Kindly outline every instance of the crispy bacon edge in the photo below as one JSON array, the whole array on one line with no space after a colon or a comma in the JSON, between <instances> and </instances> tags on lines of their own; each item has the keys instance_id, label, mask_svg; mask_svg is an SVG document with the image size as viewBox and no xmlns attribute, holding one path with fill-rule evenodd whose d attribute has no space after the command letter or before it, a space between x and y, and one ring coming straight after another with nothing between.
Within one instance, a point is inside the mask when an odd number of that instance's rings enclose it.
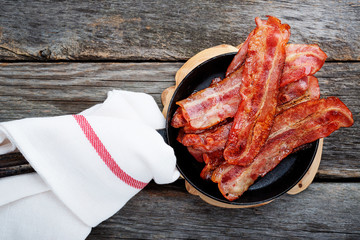
<instances>
[{"instance_id":1,"label":"crispy bacon edge","mask_svg":"<svg viewBox=\"0 0 360 240\"><path fill-rule=\"evenodd\" d=\"M354 123L352 114L345 104L335 97L329 97L326 99L312 100L297 105L285 111L276 117L271 133L265 144L253 162L249 166L245 167L236 165L224 164L219 167L213 172L212 179L218 186L220 191L227 200L233 201L240 197L255 181L259 176L263 176L280 163L280 161L290 154L298 147L329 135L341 127L350 127Z\"/></svg>"},{"instance_id":2,"label":"crispy bacon edge","mask_svg":"<svg viewBox=\"0 0 360 240\"><path fill-rule=\"evenodd\" d=\"M290 83L300 79L305 76L312 75L321 69L321 68L325 62L327 55L322 51L318 45L313 44L309 45L301 44L287 44L286 47L286 54L287 54L285 67L284 67L280 83L280 87L283 87Z\"/></svg>"}]
</instances>

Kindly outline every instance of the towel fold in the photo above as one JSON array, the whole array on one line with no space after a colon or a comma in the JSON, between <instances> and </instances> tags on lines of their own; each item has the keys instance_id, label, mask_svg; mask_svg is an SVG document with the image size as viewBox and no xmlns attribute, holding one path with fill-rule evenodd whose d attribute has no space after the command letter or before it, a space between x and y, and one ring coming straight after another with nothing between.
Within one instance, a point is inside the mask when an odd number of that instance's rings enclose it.
<instances>
[{"instance_id":1,"label":"towel fold","mask_svg":"<svg viewBox=\"0 0 360 240\"><path fill-rule=\"evenodd\" d=\"M0 123L0 154L5 154L17 149L21 152L37 173L0 179L0 230L0 239L84 239L89 233L91 228L113 215L123 207L127 201L147 185L152 179L159 184L168 184L179 178L179 173L176 169L176 159L172 148L166 144L156 129L165 128L165 120L152 97L146 94L115 90L108 93L108 97L104 103L96 105L76 115L69 115L56 117L32 118ZM49 223L55 223L58 227L49 228Z\"/></svg>"}]
</instances>

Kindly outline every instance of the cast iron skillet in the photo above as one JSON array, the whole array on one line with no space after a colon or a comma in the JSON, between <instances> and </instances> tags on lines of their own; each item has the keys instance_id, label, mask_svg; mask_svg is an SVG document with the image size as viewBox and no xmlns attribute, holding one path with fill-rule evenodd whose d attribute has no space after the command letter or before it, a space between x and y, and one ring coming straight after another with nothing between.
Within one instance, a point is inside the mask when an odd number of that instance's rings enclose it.
<instances>
[{"instance_id":1,"label":"cast iron skillet","mask_svg":"<svg viewBox=\"0 0 360 240\"><path fill-rule=\"evenodd\" d=\"M205 88L210 85L212 79L216 77L224 77L227 68L235 54L233 53L228 53L211 58L198 66L189 73L179 85L175 92L169 105L167 116L166 130L167 138L167 143L174 149L177 160L177 168L185 179L196 189L205 195L217 201L234 205L252 205L266 202L278 197L285 193L298 183L310 167L316 153L318 141L309 144L305 149L297 151L286 158L270 172L262 178L260 178L238 199L231 202L224 198L218 189L217 184L210 181L205 181L200 177L200 173L205 164L197 162L189 153L185 147L176 141L179 129L176 129L171 126L171 119L178 106L176 102L186 98L194 92Z\"/></svg>"}]
</instances>

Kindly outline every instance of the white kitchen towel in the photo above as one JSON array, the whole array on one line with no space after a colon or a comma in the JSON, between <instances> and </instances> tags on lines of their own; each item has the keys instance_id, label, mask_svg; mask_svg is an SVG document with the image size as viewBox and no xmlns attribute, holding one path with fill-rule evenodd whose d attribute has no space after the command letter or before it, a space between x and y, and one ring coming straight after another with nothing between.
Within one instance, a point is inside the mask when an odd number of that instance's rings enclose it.
<instances>
[{"instance_id":1,"label":"white kitchen towel","mask_svg":"<svg viewBox=\"0 0 360 240\"><path fill-rule=\"evenodd\" d=\"M172 148L166 144L160 134L155 129L165 128L165 120L152 97L146 94L115 90L108 93L108 97L105 102L88 109L77 115L69 115L56 117L32 118L0 123L0 154L4 154L15 150L19 150L38 174L11 177L0 179L0 205L0 239L84 239L89 233L91 228L110 217L122 208L126 202L142 189L153 179L157 184L168 184L179 178L179 173L176 169L176 159ZM58 228L48 228L52 221L58 222ZM23 186L25 182L29 187L25 191ZM19 224L31 224L25 228ZM78 235L75 228L79 228Z\"/></svg>"}]
</instances>

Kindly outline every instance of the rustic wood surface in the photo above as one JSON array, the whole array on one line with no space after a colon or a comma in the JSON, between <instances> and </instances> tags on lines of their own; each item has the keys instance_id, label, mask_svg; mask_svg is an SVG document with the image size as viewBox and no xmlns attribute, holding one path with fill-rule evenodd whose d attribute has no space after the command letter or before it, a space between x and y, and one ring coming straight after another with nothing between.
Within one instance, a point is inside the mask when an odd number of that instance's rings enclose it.
<instances>
[{"instance_id":1,"label":"rustic wood surface","mask_svg":"<svg viewBox=\"0 0 360 240\"><path fill-rule=\"evenodd\" d=\"M183 188L184 180L179 180L171 185L163 186L151 184L135 197L122 209L115 215L94 229L90 235L88 240L103 239L225 239L231 238L236 239L359 239L360 233L360 213L359 209L360 185L355 183L314 183L305 191L299 195L286 195L266 205L257 208L243 209L228 209L215 207L204 202L197 197L190 195Z\"/></svg>"},{"instance_id":2,"label":"rustic wood surface","mask_svg":"<svg viewBox=\"0 0 360 240\"><path fill-rule=\"evenodd\" d=\"M23 1L0 1L0 122L30 117L54 116L79 112L104 100L108 91L114 89L121 89L148 93L153 96L161 109L161 92L174 84L175 73L187 59L204 49L221 44L237 45L244 41L248 33L253 29L255 16L274 15L291 26L291 43L317 43L328 55L327 62L316 75L319 79L322 96L338 96L349 108L353 114L355 122L351 128L342 129L325 138L322 160L314 182L308 189L297 195L285 195L267 205L252 209L228 209L218 208L205 203L201 199L186 192L183 179L167 185L150 184L112 217L93 229L88 239L226 239L230 238L239 239L360 239L360 98L360 3L355 1L126 1ZM0 177L33 171L19 152L0 156Z\"/></svg>"},{"instance_id":3,"label":"rustic wood surface","mask_svg":"<svg viewBox=\"0 0 360 240\"><path fill-rule=\"evenodd\" d=\"M230 44L235 46L244 41L247 35L255 26L254 20L256 16L274 15L281 19L292 27L291 41L298 43L312 43L319 44L328 55L330 60L360 60L360 53L359 4L354 1L296 1L282 1L278 3L271 1L162 1L11 1L3 1L0 5L0 59L9 60L94 60L98 59L117 60L159 60L163 61L186 60L201 50L224 43Z\"/></svg>"}]
</instances>

